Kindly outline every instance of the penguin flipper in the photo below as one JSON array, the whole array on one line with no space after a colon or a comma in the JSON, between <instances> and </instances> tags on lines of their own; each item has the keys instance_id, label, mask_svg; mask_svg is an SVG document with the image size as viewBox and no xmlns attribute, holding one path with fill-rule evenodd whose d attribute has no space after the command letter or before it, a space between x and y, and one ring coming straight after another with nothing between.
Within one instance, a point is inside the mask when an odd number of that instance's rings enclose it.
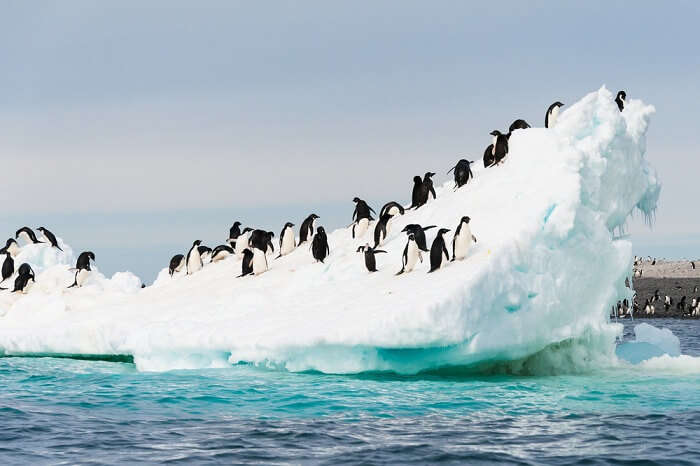
<instances>
[{"instance_id":1,"label":"penguin flipper","mask_svg":"<svg viewBox=\"0 0 700 466\"><path fill-rule=\"evenodd\" d=\"M404 273L404 269L403 267L400 271L395 274L396 276L400 275Z\"/></svg>"},{"instance_id":2,"label":"penguin flipper","mask_svg":"<svg viewBox=\"0 0 700 466\"><path fill-rule=\"evenodd\" d=\"M374 250L374 252L375 254L380 253L387 253L387 251L381 250Z\"/></svg>"},{"instance_id":3,"label":"penguin flipper","mask_svg":"<svg viewBox=\"0 0 700 466\"><path fill-rule=\"evenodd\" d=\"M431 225L429 226L421 228L424 230L422 231L426 231L433 228L436 228L436 225Z\"/></svg>"}]
</instances>

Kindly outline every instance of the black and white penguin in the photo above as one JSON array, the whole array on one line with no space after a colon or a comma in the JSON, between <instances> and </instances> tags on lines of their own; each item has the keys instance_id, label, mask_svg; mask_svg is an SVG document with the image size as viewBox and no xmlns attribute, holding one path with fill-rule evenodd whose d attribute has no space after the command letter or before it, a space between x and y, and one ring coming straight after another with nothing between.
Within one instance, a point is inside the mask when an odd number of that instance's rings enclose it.
<instances>
[{"instance_id":1,"label":"black and white penguin","mask_svg":"<svg viewBox=\"0 0 700 466\"><path fill-rule=\"evenodd\" d=\"M18 275L28 275L32 277L33 278L35 278L35 274L33 270L29 264L28 263L24 263L20 265L20 266L17 270Z\"/></svg>"},{"instance_id":2,"label":"black and white penguin","mask_svg":"<svg viewBox=\"0 0 700 466\"><path fill-rule=\"evenodd\" d=\"M318 227L315 235L312 241L312 254L315 260L319 262L323 263L325 258L330 254L329 247L324 227Z\"/></svg>"},{"instance_id":3,"label":"black and white penguin","mask_svg":"<svg viewBox=\"0 0 700 466\"><path fill-rule=\"evenodd\" d=\"M85 282L86 282L88 277L89 277L90 271L89 271L85 269L81 269L76 271L74 277L74 283L67 287L72 288L76 287L78 288L82 287Z\"/></svg>"},{"instance_id":4,"label":"black and white penguin","mask_svg":"<svg viewBox=\"0 0 700 466\"><path fill-rule=\"evenodd\" d=\"M374 248L375 248L382 244L385 239L387 235L388 227L389 222L393 216L389 213L383 213L377 223L376 223L374 231Z\"/></svg>"},{"instance_id":5,"label":"black and white penguin","mask_svg":"<svg viewBox=\"0 0 700 466\"><path fill-rule=\"evenodd\" d=\"M402 231L407 233L407 235L413 235L418 248L423 251L428 252L426 239L425 235L425 231L437 227L434 225L423 227L418 224L407 224Z\"/></svg>"},{"instance_id":6,"label":"black and white penguin","mask_svg":"<svg viewBox=\"0 0 700 466\"><path fill-rule=\"evenodd\" d=\"M197 248L203 263L209 261L211 257L212 249L204 245L201 245Z\"/></svg>"},{"instance_id":7,"label":"black and white penguin","mask_svg":"<svg viewBox=\"0 0 700 466\"><path fill-rule=\"evenodd\" d=\"M211 262L214 263L218 262L234 254L233 248L227 245L219 245L214 248L211 254Z\"/></svg>"},{"instance_id":8,"label":"black and white penguin","mask_svg":"<svg viewBox=\"0 0 700 466\"><path fill-rule=\"evenodd\" d=\"M508 137L500 132L499 130L494 130L489 134L494 137L492 147L493 165L497 165L504 159L508 152Z\"/></svg>"},{"instance_id":9,"label":"black and white penguin","mask_svg":"<svg viewBox=\"0 0 700 466\"><path fill-rule=\"evenodd\" d=\"M201 244L201 240L195 240L192 246L188 252L186 256L186 274L189 275L199 271L203 268L203 264L201 256L198 248Z\"/></svg>"},{"instance_id":10,"label":"black and white penguin","mask_svg":"<svg viewBox=\"0 0 700 466\"><path fill-rule=\"evenodd\" d=\"M426 198L427 200L427 194L423 194L425 190L423 183L423 179L419 176L413 176L414 185L412 191L412 201L411 205L408 209L418 208L422 206L421 199Z\"/></svg>"},{"instance_id":11,"label":"black and white penguin","mask_svg":"<svg viewBox=\"0 0 700 466\"><path fill-rule=\"evenodd\" d=\"M290 222L286 222L280 234L279 243L280 241L280 252L278 258L285 255L289 254L295 249L296 245L296 240L295 233L293 228L294 224Z\"/></svg>"},{"instance_id":12,"label":"black and white penguin","mask_svg":"<svg viewBox=\"0 0 700 466\"><path fill-rule=\"evenodd\" d=\"M252 248L253 256L252 264L253 268L253 274L258 275L263 273L268 270L268 264L265 250L254 247Z\"/></svg>"},{"instance_id":13,"label":"black and white penguin","mask_svg":"<svg viewBox=\"0 0 700 466\"><path fill-rule=\"evenodd\" d=\"M521 119L517 119L510 125L508 134L507 135L508 139L509 139L511 135L515 130L522 129L527 129L531 127L525 120Z\"/></svg>"},{"instance_id":14,"label":"black and white penguin","mask_svg":"<svg viewBox=\"0 0 700 466\"><path fill-rule=\"evenodd\" d=\"M11 277L14 273L14 260L9 253L5 255L1 271L1 276L2 280L0 280L0 284Z\"/></svg>"},{"instance_id":15,"label":"black and white penguin","mask_svg":"<svg viewBox=\"0 0 700 466\"><path fill-rule=\"evenodd\" d=\"M428 273L434 272L436 270L440 269L443 264L449 262L449 255L443 235L451 230L442 227L441 229L439 229L435 238L431 246L430 255L430 269ZM444 256L444 263L443 260L443 254Z\"/></svg>"},{"instance_id":16,"label":"black and white penguin","mask_svg":"<svg viewBox=\"0 0 700 466\"><path fill-rule=\"evenodd\" d=\"M427 203L429 198L429 194L432 194L434 200L436 199L436 195L431 177L436 174L432 172L426 172L423 179L423 183L424 189L423 187L422 194L424 195L424 199L421 199L423 205Z\"/></svg>"},{"instance_id":17,"label":"black and white penguin","mask_svg":"<svg viewBox=\"0 0 700 466\"><path fill-rule=\"evenodd\" d=\"M38 240L33 230L26 226L17 230L15 238L17 239L21 239L27 243L35 244L42 243L42 242Z\"/></svg>"},{"instance_id":18,"label":"black and white penguin","mask_svg":"<svg viewBox=\"0 0 700 466\"><path fill-rule=\"evenodd\" d=\"M564 104L558 101L549 106L546 113L545 120L545 128L553 128L556 124L557 119L560 111L560 107L564 105Z\"/></svg>"},{"instance_id":19,"label":"black and white penguin","mask_svg":"<svg viewBox=\"0 0 700 466\"><path fill-rule=\"evenodd\" d=\"M454 167L447 172L447 174L454 171L455 190L467 184L468 180L473 177L470 165L472 162L465 159L460 159Z\"/></svg>"},{"instance_id":20,"label":"black and white penguin","mask_svg":"<svg viewBox=\"0 0 700 466\"><path fill-rule=\"evenodd\" d=\"M238 278L253 274L253 261L254 255L251 250L246 248L242 252L243 256L242 261L242 273L238 277Z\"/></svg>"},{"instance_id":21,"label":"black and white penguin","mask_svg":"<svg viewBox=\"0 0 700 466\"><path fill-rule=\"evenodd\" d=\"M403 215L405 214L405 210L402 205L395 201L390 201L383 206L380 212L380 217L387 213L388 213L392 216Z\"/></svg>"},{"instance_id":22,"label":"black and white penguin","mask_svg":"<svg viewBox=\"0 0 700 466\"><path fill-rule=\"evenodd\" d=\"M95 254L90 251L85 251L79 255L77 260L75 269L79 270L83 270L91 271L90 260L95 261Z\"/></svg>"},{"instance_id":23,"label":"black and white penguin","mask_svg":"<svg viewBox=\"0 0 700 466\"><path fill-rule=\"evenodd\" d=\"M357 250L357 252L364 252L364 258L366 267L369 272L375 272L377 271L376 267L376 263L375 254L382 253L386 253L386 251L372 248L367 244L364 246L360 246Z\"/></svg>"},{"instance_id":24,"label":"black and white penguin","mask_svg":"<svg viewBox=\"0 0 700 466\"><path fill-rule=\"evenodd\" d=\"M6 241L6 245L0 250L0 254L8 254L14 258L18 255L21 249L18 244L16 240L12 238L10 238Z\"/></svg>"},{"instance_id":25,"label":"black and white penguin","mask_svg":"<svg viewBox=\"0 0 700 466\"><path fill-rule=\"evenodd\" d=\"M456 229L453 237L452 246L453 251L452 256L452 261L464 259L467 255L470 248L473 243L476 243L476 238L472 233L470 229L470 217L466 216L463 216L460 221Z\"/></svg>"},{"instance_id":26,"label":"black and white penguin","mask_svg":"<svg viewBox=\"0 0 700 466\"><path fill-rule=\"evenodd\" d=\"M33 273L19 273L15 280L14 284L14 288L12 293L20 292L21 293L26 294L35 282L35 277Z\"/></svg>"},{"instance_id":27,"label":"black and white penguin","mask_svg":"<svg viewBox=\"0 0 700 466\"><path fill-rule=\"evenodd\" d=\"M235 244L237 239L241 234L240 225L241 227L241 222L237 221L235 221L229 231L229 236L227 242L232 246L230 247L235 247Z\"/></svg>"},{"instance_id":28,"label":"black and white penguin","mask_svg":"<svg viewBox=\"0 0 700 466\"><path fill-rule=\"evenodd\" d=\"M421 251L417 245L415 236L413 234L409 234L407 243L404 249L402 256L402 269L395 275L399 275L405 272L410 272L415 266L418 261L423 262Z\"/></svg>"},{"instance_id":29,"label":"black and white penguin","mask_svg":"<svg viewBox=\"0 0 700 466\"><path fill-rule=\"evenodd\" d=\"M236 255L241 255L246 248L248 248L250 235L254 228L247 227L244 228L236 239L233 248Z\"/></svg>"},{"instance_id":30,"label":"black and white penguin","mask_svg":"<svg viewBox=\"0 0 700 466\"><path fill-rule=\"evenodd\" d=\"M626 93L624 90L620 90L617 94L615 101L621 113L623 111L626 99Z\"/></svg>"},{"instance_id":31,"label":"black and white penguin","mask_svg":"<svg viewBox=\"0 0 700 466\"><path fill-rule=\"evenodd\" d=\"M61 251L63 251L59 245L58 246L57 240L55 236L52 232L47 229L43 227L40 227L36 230L40 231L46 240L51 246L56 248Z\"/></svg>"},{"instance_id":32,"label":"black and white penguin","mask_svg":"<svg viewBox=\"0 0 700 466\"><path fill-rule=\"evenodd\" d=\"M376 213L365 201L357 197L352 200L356 205L353 212L352 237L353 238L362 236L367 230L370 221L375 220L370 213Z\"/></svg>"},{"instance_id":33,"label":"black and white penguin","mask_svg":"<svg viewBox=\"0 0 700 466\"><path fill-rule=\"evenodd\" d=\"M307 241L311 241L312 237L314 236L315 226L316 220L321 217L315 214L311 214L303 221L301 225L300 230L299 245Z\"/></svg>"},{"instance_id":34,"label":"black and white penguin","mask_svg":"<svg viewBox=\"0 0 700 466\"><path fill-rule=\"evenodd\" d=\"M183 254L177 254L171 258L169 265L169 275L172 277L176 272L180 272L185 265L185 258Z\"/></svg>"},{"instance_id":35,"label":"black and white penguin","mask_svg":"<svg viewBox=\"0 0 700 466\"><path fill-rule=\"evenodd\" d=\"M273 239L275 233L257 229L251 232L248 242L248 248L256 248L261 251L266 252L271 249L274 253L274 246L272 242L272 237Z\"/></svg>"},{"instance_id":36,"label":"black and white penguin","mask_svg":"<svg viewBox=\"0 0 700 466\"><path fill-rule=\"evenodd\" d=\"M488 145L484 152L483 159L483 163L485 168L492 166L495 162L495 157L494 159L493 150L494 146L495 145L492 144Z\"/></svg>"}]
</instances>

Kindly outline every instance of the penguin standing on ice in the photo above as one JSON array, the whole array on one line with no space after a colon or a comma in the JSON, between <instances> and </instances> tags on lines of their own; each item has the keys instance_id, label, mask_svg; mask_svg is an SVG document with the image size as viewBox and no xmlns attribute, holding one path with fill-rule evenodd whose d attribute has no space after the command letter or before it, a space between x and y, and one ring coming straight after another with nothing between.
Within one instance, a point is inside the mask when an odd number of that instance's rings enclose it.
<instances>
[{"instance_id":1,"label":"penguin standing on ice","mask_svg":"<svg viewBox=\"0 0 700 466\"><path fill-rule=\"evenodd\" d=\"M18 292L25 294L29 291L29 289L35 282L35 275L33 271L29 265L24 263L18 268L18 275L16 279L14 285L13 293Z\"/></svg>"},{"instance_id":2,"label":"penguin standing on ice","mask_svg":"<svg viewBox=\"0 0 700 466\"><path fill-rule=\"evenodd\" d=\"M214 263L218 262L234 254L233 250L230 246L226 245L219 245L214 248L211 254L211 262Z\"/></svg>"},{"instance_id":3,"label":"penguin standing on ice","mask_svg":"<svg viewBox=\"0 0 700 466\"><path fill-rule=\"evenodd\" d=\"M40 227L36 229L41 232L44 237L51 246L56 248L61 251L63 251L58 244L55 236L52 232L47 229L43 227Z\"/></svg>"},{"instance_id":4,"label":"penguin standing on ice","mask_svg":"<svg viewBox=\"0 0 700 466\"><path fill-rule=\"evenodd\" d=\"M470 229L470 217L464 215L461 219L459 224L456 229L453 237L452 246L453 251L452 256L452 261L457 259L461 260L465 258L473 242L476 243L476 238L472 233Z\"/></svg>"},{"instance_id":5,"label":"penguin standing on ice","mask_svg":"<svg viewBox=\"0 0 700 466\"><path fill-rule=\"evenodd\" d=\"M380 212L380 217L387 213L392 216L401 215L405 215L405 210L402 205L395 201L390 201L383 206Z\"/></svg>"},{"instance_id":6,"label":"penguin standing on ice","mask_svg":"<svg viewBox=\"0 0 700 466\"><path fill-rule=\"evenodd\" d=\"M273 239L275 233L257 229L251 232L248 242L248 247L256 248L265 253L269 250L274 251L274 246L272 242L272 237Z\"/></svg>"},{"instance_id":7,"label":"penguin standing on ice","mask_svg":"<svg viewBox=\"0 0 700 466\"><path fill-rule=\"evenodd\" d=\"M407 243L404 249L402 257L402 268L396 275L404 274L402 273L406 272L410 272L415 266L418 261L423 262L421 251L417 245L415 236L413 234L409 234Z\"/></svg>"},{"instance_id":8,"label":"penguin standing on ice","mask_svg":"<svg viewBox=\"0 0 700 466\"><path fill-rule=\"evenodd\" d=\"M440 269L443 263L443 254L444 256L444 263L449 262L449 254L445 244L445 241L443 237L444 234L450 231L449 229L442 228L439 229L431 247L430 254L430 262L431 266L428 273L434 272L436 270Z\"/></svg>"},{"instance_id":9,"label":"penguin standing on ice","mask_svg":"<svg viewBox=\"0 0 700 466\"><path fill-rule=\"evenodd\" d=\"M0 284L11 277L14 273L14 261L11 255L7 253L3 262L1 272L1 276L2 280L0 280Z\"/></svg>"},{"instance_id":10,"label":"penguin standing on ice","mask_svg":"<svg viewBox=\"0 0 700 466\"><path fill-rule=\"evenodd\" d=\"M235 221L229 231L229 236L227 242L232 246L230 247L235 247L235 244L237 239L241 234L240 225L241 227L241 222L237 221Z\"/></svg>"},{"instance_id":11,"label":"penguin standing on ice","mask_svg":"<svg viewBox=\"0 0 700 466\"><path fill-rule=\"evenodd\" d=\"M617 93L615 100L615 101L621 113L623 111L625 103L626 95L626 91L622 90Z\"/></svg>"},{"instance_id":12,"label":"penguin standing on ice","mask_svg":"<svg viewBox=\"0 0 700 466\"><path fill-rule=\"evenodd\" d=\"M511 135L515 130L522 129L527 129L531 127L525 120L521 119L517 119L510 125L508 135L507 133L507 138L509 139Z\"/></svg>"},{"instance_id":13,"label":"penguin standing on ice","mask_svg":"<svg viewBox=\"0 0 700 466\"><path fill-rule=\"evenodd\" d=\"M6 242L6 246L0 249L0 254L8 254L14 258L18 255L21 249L18 244L16 240L10 237Z\"/></svg>"},{"instance_id":14,"label":"penguin standing on ice","mask_svg":"<svg viewBox=\"0 0 700 466\"><path fill-rule=\"evenodd\" d=\"M375 248L382 244L385 239L387 235L388 227L389 222L393 216L388 212L382 214L379 220L376 224L374 230L374 248Z\"/></svg>"},{"instance_id":15,"label":"penguin standing on ice","mask_svg":"<svg viewBox=\"0 0 700 466\"><path fill-rule=\"evenodd\" d=\"M83 270L91 271L90 260L95 261L95 254L90 251L85 251L80 254L76 262L76 270Z\"/></svg>"},{"instance_id":16,"label":"penguin standing on ice","mask_svg":"<svg viewBox=\"0 0 700 466\"><path fill-rule=\"evenodd\" d=\"M207 246L203 245L201 245L197 248L203 263L209 261L211 257L212 249Z\"/></svg>"},{"instance_id":17,"label":"penguin standing on ice","mask_svg":"<svg viewBox=\"0 0 700 466\"><path fill-rule=\"evenodd\" d=\"M376 213L365 201L357 197L352 200L356 205L353 213L352 238L359 237L365 234L371 220L375 220L370 213Z\"/></svg>"},{"instance_id":18,"label":"penguin standing on ice","mask_svg":"<svg viewBox=\"0 0 700 466\"><path fill-rule=\"evenodd\" d=\"M85 282L86 282L88 277L90 273L87 269L77 269L74 276L74 282L67 288L73 288L77 287L78 288L82 287Z\"/></svg>"},{"instance_id":19,"label":"penguin standing on ice","mask_svg":"<svg viewBox=\"0 0 700 466\"><path fill-rule=\"evenodd\" d=\"M26 226L17 230L15 238L18 239L23 239L27 243L36 244L43 243L38 240L33 230Z\"/></svg>"},{"instance_id":20,"label":"penguin standing on ice","mask_svg":"<svg viewBox=\"0 0 700 466\"><path fill-rule=\"evenodd\" d=\"M300 229L300 234L299 245L307 241L310 241L314 235L315 225L317 219L321 217L315 214L310 214L302 223Z\"/></svg>"},{"instance_id":21,"label":"penguin standing on ice","mask_svg":"<svg viewBox=\"0 0 700 466\"><path fill-rule=\"evenodd\" d=\"M316 234L314 236L312 243L312 254L315 260L319 262L323 263L325 258L329 255L329 247L324 227L318 227Z\"/></svg>"},{"instance_id":22,"label":"penguin standing on ice","mask_svg":"<svg viewBox=\"0 0 700 466\"><path fill-rule=\"evenodd\" d=\"M422 205L427 203L429 199L429 194L432 194L434 200L436 199L436 195L431 177L436 174L432 172L426 172L423 179L423 188L421 192L422 196L425 196L421 199Z\"/></svg>"},{"instance_id":23,"label":"penguin standing on ice","mask_svg":"<svg viewBox=\"0 0 700 466\"><path fill-rule=\"evenodd\" d=\"M278 258L282 256L286 255L290 253L295 249L296 245L296 240L294 230L294 224L290 222L286 222L280 234L280 252Z\"/></svg>"},{"instance_id":24,"label":"penguin standing on ice","mask_svg":"<svg viewBox=\"0 0 700 466\"><path fill-rule=\"evenodd\" d=\"M494 163L495 159L493 154L494 146L495 145L492 144L488 145L484 152L483 159L483 164L485 168L492 166Z\"/></svg>"},{"instance_id":25,"label":"penguin standing on ice","mask_svg":"<svg viewBox=\"0 0 700 466\"><path fill-rule=\"evenodd\" d=\"M175 272L180 272L185 265L185 258L183 254L177 254L171 258L169 265L169 274L172 278Z\"/></svg>"},{"instance_id":26,"label":"penguin standing on ice","mask_svg":"<svg viewBox=\"0 0 700 466\"><path fill-rule=\"evenodd\" d=\"M414 236L414 240L418 248L423 251L428 252L426 239L425 235L425 231L437 227L434 225L423 227L418 224L407 224L401 232L406 232L408 236L412 235Z\"/></svg>"},{"instance_id":27,"label":"penguin standing on ice","mask_svg":"<svg viewBox=\"0 0 700 466\"><path fill-rule=\"evenodd\" d=\"M420 200L424 197L427 199L427 194L424 196L423 194L424 190L423 179L419 176L413 176L414 185L412 191L412 201L411 205L408 209L418 208L422 205Z\"/></svg>"},{"instance_id":28,"label":"penguin standing on ice","mask_svg":"<svg viewBox=\"0 0 700 466\"><path fill-rule=\"evenodd\" d=\"M376 263L375 254L382 253L386 253L386 251L372 248L367 244L364 246L360 246L357 250L357 252L364 252L364 258L366 267L369 272L375 272L377 271L376 267Z\"/></svg>"},{"instance_id":29,"label":"penguin standing on ice","mask_svg":"<svg viewBox=\"0 0 700 466\"><path fill-rule=\"evenodd\" d=\"M203 264L201 256L198 248L201 244L201 240L195 240L192 246L188 252L186 256L186 274L189 275L199 271L203 268Z\"/></svg>"},{"instance_id":30,"label":"penguin standing on ice","mask_svg":"<svg viewBox=\"0 0 700 466\"><path fill-rule=\"evenodd\" d=\"M234 244L235 244L233 248L237 256L243 254L244 249L248 248L250 234L254 230L249 227L245 227L236 239Z\"/></svg>"},{"instance_id":31,"label":"penguin standing on ice","mask_svg":"<svg viewBox=\"0 0 700 466\"><path fill-rule=\"evenodd\" d=\"M242 252L243 256L242 261L242 273L238 277L238 278L253 274L253 261L254 255L251 250L246 248Z\"/></svg>"},{"instance_id":32,"label":"penguin standing on ice","mask_svg":"<svg viewBox=\"0 0 700 466\"><path fill-rule=\"evenodd\" d=\"M454 190L458 189L466 184L470 178L473 178L473 174L471 170L470 164L473 163L465 159L460 159L454 167L447 172L447 175L454 170L454 177L455 185Z\"/></svg>"},{"instance_id":33,"label":"penguin standing on ice","mask_svg":"<svg viewBox=\"0 0 700 466\"><path fill-rule=\"evenodd\" d=\"M560 110L560 109L564 104L558 101L549 106L546 113L545 120L545 128L553 128L556 124Z\"/></svg>"},{"instance_id":34,"label":"penguin standing on ice","mask_svg":"<svg viewBox=\"0 0 700 466\"><path fill-rule=\"evenodd\" d=\"M492 147L493 165L499 164L506 156L508 152L508 137L500 132L499 130L494 130L489 134L494 137Z\"/></svg>"}]
</instances>

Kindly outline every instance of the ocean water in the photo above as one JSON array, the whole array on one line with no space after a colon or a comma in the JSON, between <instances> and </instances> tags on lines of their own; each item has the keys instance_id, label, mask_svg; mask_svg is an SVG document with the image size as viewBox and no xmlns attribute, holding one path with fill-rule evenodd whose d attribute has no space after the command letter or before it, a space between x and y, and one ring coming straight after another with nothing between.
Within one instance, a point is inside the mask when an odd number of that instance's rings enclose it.
<instances>
[{"instance_id":1,"label":"ocean water","mask_svg":"<svg viewBox=\"0 0 700 466\"><path fill-rule=\"evenodd\" d=\"M453 371L413 376L366 374L349 376L282 372L241 365L225 369L140 374L131 363L49 358L0 358L0 464L234 463L287 464L421 464L425 463L602 464L648 460L652 463L700 464L700 375L644 371L638 368L608 369L585 374L548 376L462 375ZM700 356L700 321L654 320L652 325L669 327L680 337L683 354ZM632 338L632 326L626 321L626 338Z\"/></svg>"}]
</instances>

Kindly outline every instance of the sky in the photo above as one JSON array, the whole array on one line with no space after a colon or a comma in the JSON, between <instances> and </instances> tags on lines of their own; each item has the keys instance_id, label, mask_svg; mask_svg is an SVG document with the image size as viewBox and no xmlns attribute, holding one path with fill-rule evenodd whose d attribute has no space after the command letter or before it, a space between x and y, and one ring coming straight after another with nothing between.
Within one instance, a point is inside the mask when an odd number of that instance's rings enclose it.
<instances>
[{"instance_id":1,"label":"sky","mask_svg":"<svg viewBox=\"0 0 700 466\"><path fill-rule=\"evenodd\" d=\"M78 250L94 250L102 271L132 270L150 282L173 254L184 252L195 238L213 246L224 241L233 220L279 232L285 221L299 222L314 211L328 229L350 224L354 195L365 199L376 208L388 200L409 201L413 175L433 170L439 184L456 161L466 155L478 158L490 141L489 132L522 117L534 125L542 125L546 108L556 99L569 104L603 85L655 105L657 111L648 135L648 156L664 183L653 229L637 219L628 225L636 253L670 257L700 257L700 217L697 210L700 135L696 128L700 110L700 55L697 51L700 3L694 1L486 2L442 1L267 2L193 1L0 1L0 156L1 160L0 233L10 236L21 226L46 226Z\"/></svg>"}]
</instances>

